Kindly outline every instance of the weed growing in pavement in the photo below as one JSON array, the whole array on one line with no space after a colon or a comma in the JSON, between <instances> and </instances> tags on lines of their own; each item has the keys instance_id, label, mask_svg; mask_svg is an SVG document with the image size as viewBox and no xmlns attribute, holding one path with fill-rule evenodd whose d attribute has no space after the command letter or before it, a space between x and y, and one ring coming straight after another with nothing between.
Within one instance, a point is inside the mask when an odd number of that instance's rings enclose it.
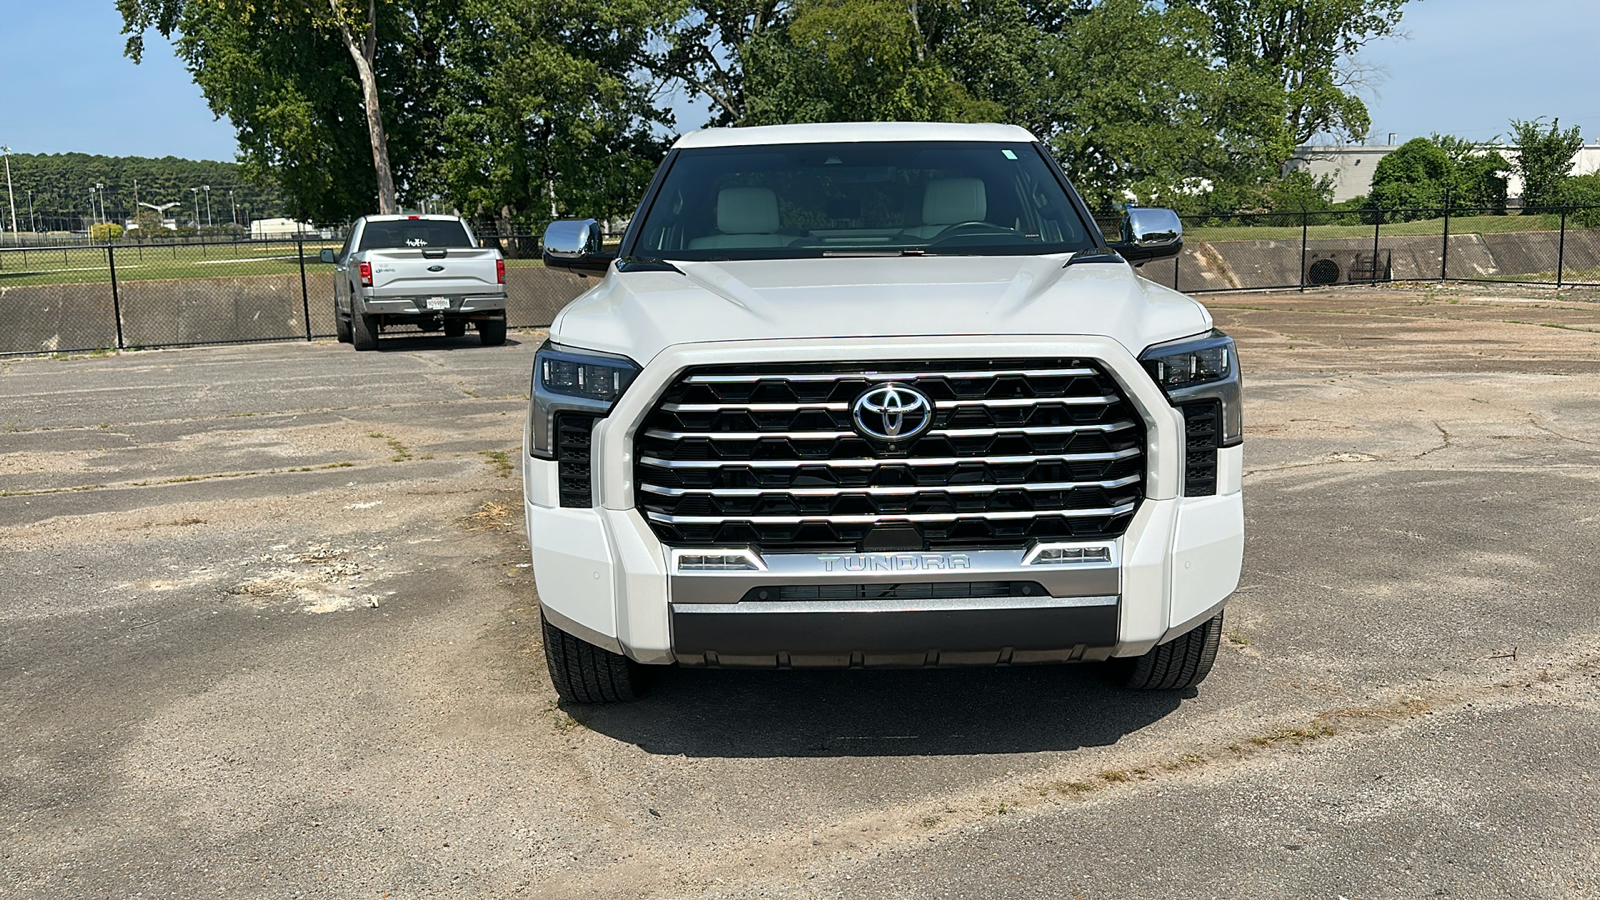
<instances>
[{"instance_id":1,"label":"weed growing in pavement","mask_svg":"<svg viewBox=\"0 0 1600 900\"><path fill-rule=\"evenodd\" d=\"M399 440L378 431L367 432L368 437L385 441L392 452L391 462L403 462L413 459L411 451Z\"/></svg>"},{"instance_id":2,"label":"weed growing in pavement","mask_svg":"<svg viewBox=\"0 0 1600 900\"><path fill-rule=\"evenodd\" d=\"M480 450L480 454L485 456L500 478L509 478L513 471L513 467L509 459L509 452L502 450Z\"/></svg>"}]
</instances>

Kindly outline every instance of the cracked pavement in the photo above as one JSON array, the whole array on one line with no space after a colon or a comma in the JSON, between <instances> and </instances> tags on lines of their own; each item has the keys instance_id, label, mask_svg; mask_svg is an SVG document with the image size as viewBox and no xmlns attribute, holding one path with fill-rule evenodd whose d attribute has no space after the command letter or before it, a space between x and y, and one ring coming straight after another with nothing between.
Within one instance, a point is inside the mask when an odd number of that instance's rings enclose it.
<instances>
[{"instance_id":1,"label":"cracked pavement","mask_svg":"<svg viewBox=\"0 0 1600 900\"><path fill-rule=\"evenodd\" d=\"M1600 303L1580 294L1482 286L1203 298L1240 345L1246 379L1246 564L1214 673L1196 692L1158 696L1113 690L1096 666L874 672L659 672L645 701L603 710L559 707L544 675L516 481L496 457L518 451L535 332L489 349L470 340L388 339L374 355L330 343L262 345L0 363L0 897L254 896L807 897L1600 897L1600 607L1592 597L1600 530Z\"/></svg>"}]
</instances>

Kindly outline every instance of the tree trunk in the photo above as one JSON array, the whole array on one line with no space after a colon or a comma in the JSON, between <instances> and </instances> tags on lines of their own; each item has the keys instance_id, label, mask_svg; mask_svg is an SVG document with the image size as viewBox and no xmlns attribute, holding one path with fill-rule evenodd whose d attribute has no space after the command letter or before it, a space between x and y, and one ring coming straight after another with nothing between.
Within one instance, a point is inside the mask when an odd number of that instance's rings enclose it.
<instances>
[{"instance_id":1,"label":"tree trunk","mask_svg":"<svg viewBox=\"0 0 1600 900\"><path fill-rule=\"evenodd\" d=\"M390 167L385 130L382 121L374 64L376 49L376 0L369 0L367 31L363 43L356 40L339 5L339 0L328 0L339 27L346 46L356 64L363 93L363 98L377 181L377 190L380 214L395 214L398 210L392 172Z\"/></svg>"}]
</instances>

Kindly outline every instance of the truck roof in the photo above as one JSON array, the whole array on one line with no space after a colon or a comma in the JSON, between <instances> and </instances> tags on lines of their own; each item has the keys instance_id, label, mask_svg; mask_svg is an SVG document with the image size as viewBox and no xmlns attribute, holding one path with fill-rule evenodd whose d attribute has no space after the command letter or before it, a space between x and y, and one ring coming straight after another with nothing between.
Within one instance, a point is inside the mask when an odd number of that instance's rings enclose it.
<instances>
[{"instance_id":1,"label":"truck roof","mask_svg":"<svg viewBox=\"0 0 1600 900\"><path fill-rule=\"evenodd\" d=\"M994 124L884 122L880 123L828 123L705 129L685 134L674 143L674 149L810 143L907 141L1016 142L1032 143L1036 140L1030 132L1018 126Z\"/></svg>"}]
</instances>

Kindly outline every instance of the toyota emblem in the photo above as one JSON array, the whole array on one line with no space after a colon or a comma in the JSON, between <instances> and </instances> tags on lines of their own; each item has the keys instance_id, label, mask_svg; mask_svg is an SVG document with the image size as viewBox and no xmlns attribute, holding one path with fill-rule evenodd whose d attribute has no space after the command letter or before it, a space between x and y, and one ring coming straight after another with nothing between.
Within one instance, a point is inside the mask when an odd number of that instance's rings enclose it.
<instances>
[{"instance_id":1,"label":"toyota emblem","mask_svg":"<svg viewBox=\"0 0 1600 900\"><path fill-rule=\"evenodd\" d=\"M852 407L852 418L859 433L868 438L888 442L904 441L919 435L931 425L933 420L933 404L925 394L906 384L888 383L871 388L856 399Z\"/></svg>"}]
</instances>

